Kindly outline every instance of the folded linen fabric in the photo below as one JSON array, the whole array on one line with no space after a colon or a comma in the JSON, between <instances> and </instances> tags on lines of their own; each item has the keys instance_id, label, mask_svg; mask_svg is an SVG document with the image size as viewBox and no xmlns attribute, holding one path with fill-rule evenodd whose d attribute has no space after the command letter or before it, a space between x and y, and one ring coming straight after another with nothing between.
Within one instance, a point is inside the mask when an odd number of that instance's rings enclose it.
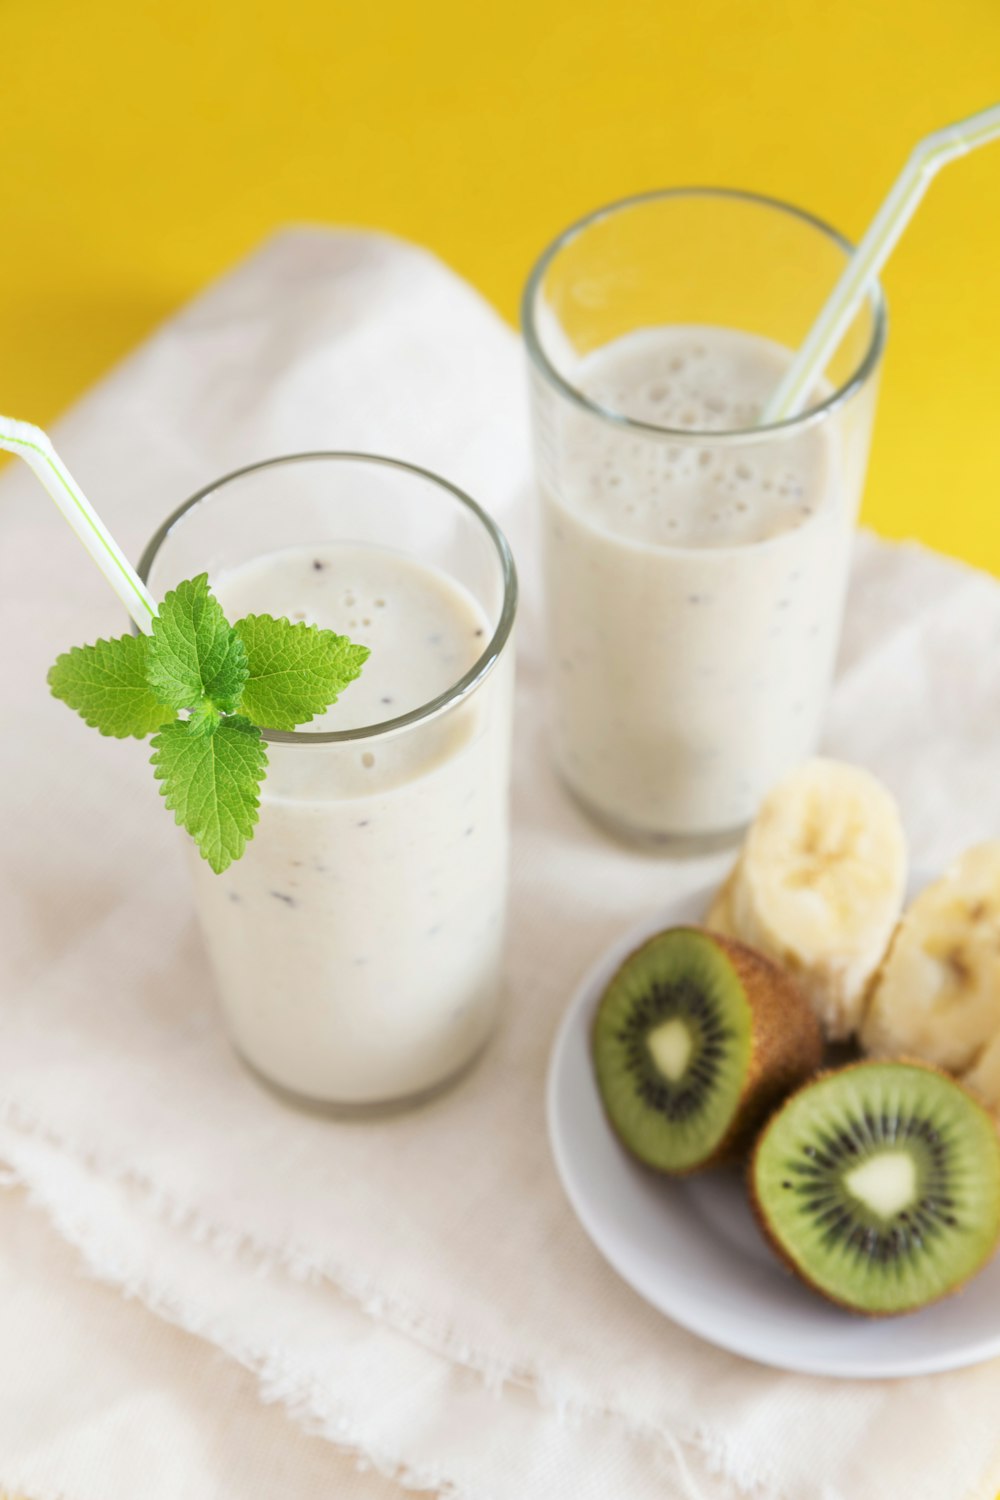
<instances>
[{"instance_id":1,"label":"folded linen fabric","mask_svg":"<svg viewBox=\"0 0 1000 1500\"><path fill-rule=\"evenodd\" d=\"M247 1496L285 1494L303 1500L394 1500L398 1487L320 1437L308 1437L278 1404L262 1407L256 1378L217 1350L85 1275L79 1256L59 1239L38 1208L29 1206L24 1191L10 1184L0 1199L0 1494L25 1500L135 1500L247 1500Z\"/></svg>"},{"instance_id":2,"label":"folded linen fabric","mask_svg":"<svg viewBox=\"0 0 1000 1500\"><path fill-rule=\"evenodd\" d=\"M100 740L45 695L44 671L60 648L120 628L113 603L24 474L1 479L0 623L20 648L4 672L26 727L3 741L4 900L0 908L3 1152L94 1269L256 1370L266 1390L343 1446L367 1451L387 1475L479 1500L568 1495L757 1494L800 1500L965 1494L993 1478L1000 1365L910 1383L833 1383L766 1371L703 1344L649 1310L601 1263L564 1204L547 1152L542 1100L547 1048L577 977L620 930L719 873L720 861L652 862L602 840L563 798L547 765L521 361L514 337L467 287L426 253L379 237L309 231L280 236L182 313L76 408L58 432L61 449L133 556L165 513L201 483L252 459L303 448L364 448L416 460L462 485L494 511L514 542L524 582L514 780L514 855L507 1018L489 1054L461 1086L429 1108L387 1121L340 1125L296 1115L262 1093L233 1060L216 1016L191 911L179 843L152 790L141 750ZM986 578L920 551L861 542L828 748L871 765L900 795L918 862L933 864L1000 821L991 747L1000 741L1000 591Z\"/></svg>"}]
</instances>

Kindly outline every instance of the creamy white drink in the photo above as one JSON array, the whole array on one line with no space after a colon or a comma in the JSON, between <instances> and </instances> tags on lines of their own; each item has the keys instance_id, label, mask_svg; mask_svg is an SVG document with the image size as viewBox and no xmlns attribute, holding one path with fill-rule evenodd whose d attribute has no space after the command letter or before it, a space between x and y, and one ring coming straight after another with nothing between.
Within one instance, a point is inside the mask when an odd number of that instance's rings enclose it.
<instances>
[{"instance_id":1,"label":"creamy white drink","mask_svg":"<svg viewBox=\"0 0 1000 1500\"><path fill-rule=\"evenodd\" d=\"M816 745L841 622L851 537L861 483L860 465L844 462L829 424L803 425L790 436L759 441L713 442L711 434L753 428L790 357L789 350L756 335L720 327L670 326L636 331L581 359L572 373L573 386L603 412L648 426L641 432L570 403L544 388L537 393L555 753L562 776L586 806L623 834L655 839L735 830L750 819L766 789ZM706 434L702 443L669 440L660 427Z\"/></svg>"},{"instance_id":2,"label":"creamy white drink","mask_svg":"<svg viewBox=\"0 0 1000 1500\"><path fill-rule=\"evenodd\" d=\"M218 877L195 857L196 894L201 925L232 1036L239 1052L263 1077L309 1100L361 1104L408 1098L430 1089L460 1070L485 1042L494 1021L500 985L507 866L507 796L512 658L508 650L470 698L412 726L334 745L271 744L259 825L244 857ZM329 543L273 553L212 578L213 587L230 620L263 611L332 628L372 650L361 676L310 731L350 730L385 722L419 708L453 687L482 655L492 629L473 596L444 573L386 547Z\"/></svg>"}]
</instances>

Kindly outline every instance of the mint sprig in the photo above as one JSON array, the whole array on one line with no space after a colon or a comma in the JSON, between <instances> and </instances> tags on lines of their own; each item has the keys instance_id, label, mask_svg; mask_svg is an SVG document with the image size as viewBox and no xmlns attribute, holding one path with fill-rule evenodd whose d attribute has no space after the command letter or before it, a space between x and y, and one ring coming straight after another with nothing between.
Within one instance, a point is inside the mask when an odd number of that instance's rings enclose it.
<instances>
[{"instance_id":1,"label":"mint sprig","mask_svg":"<svg viewBox=\"0 0 1000 1500\"><path fill-rule=\"evenodd\" d=\"M163 599L149 636L127 636L73 649L59 657L47 677L53 693L104 735L143 738L153 733L151 762L167 807L194 839L211 868L219 874L242 855L259 818L259 790L269 764L261 728L292 729L320 715L359 674L369 651L332 631L266 615L248 616L231 626L209 587L206 573L178 585Z\"/></svg>"}]
</instances>

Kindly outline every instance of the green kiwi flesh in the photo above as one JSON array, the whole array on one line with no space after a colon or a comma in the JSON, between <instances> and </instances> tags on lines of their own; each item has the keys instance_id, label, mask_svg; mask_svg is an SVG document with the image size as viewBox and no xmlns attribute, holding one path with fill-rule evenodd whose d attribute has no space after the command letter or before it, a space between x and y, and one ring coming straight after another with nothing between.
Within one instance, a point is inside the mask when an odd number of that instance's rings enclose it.
<instances>
[{"instance_id":1,"label":"green kiwi flesh","mask_svg":"<svg viewBox=\"0 0 1000 1500\"><path fill-rule=\"evenodd\" d=\"M751 1199L763 1230L786 1263L816 1290L837 1303L871 1316L912 1311L959 1289L991 1256L1000 1234L1000 1140L992 1117L959 1083L934 1069L910 1062L864 1062L818 1077L787 1100L760 1136L750 1169Z\"/></svg>"},{"instance_id":2,"label":"green kiwi flesh","mask_svg":"<svg viewBox=\"0 0 1000 1500\"><path fill-rule=\"evenodd\" d=\"M743 945L696 928L674 928L653 937L624 961L606 988L594 1019L592 1050L597 1083L608 1119L627 1150L647 1165L665 1173L684 1173L737 1156L766 1111L819 1066L821 1042L813 1011L778 969Z\"/></svg>"}]
</instances>

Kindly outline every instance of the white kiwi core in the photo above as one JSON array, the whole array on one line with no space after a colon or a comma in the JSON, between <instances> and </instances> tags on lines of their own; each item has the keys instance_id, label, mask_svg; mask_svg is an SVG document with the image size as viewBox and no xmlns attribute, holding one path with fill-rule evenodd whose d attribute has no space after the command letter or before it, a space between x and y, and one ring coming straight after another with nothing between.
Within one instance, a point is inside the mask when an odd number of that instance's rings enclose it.
<instances>
[{"instance_id":1,"label":"white kiwi core","mask_svg":"<svg viewBox=\"0 0 1000 1500\"><path fill-rule=\"evenodd\" d=\"M908 1153L901 1151L884 1151L876 1154L845 1175L844 1183L849 1192L874 1214L888 1220L914 1202L917 1197L917 1171L913 1160Z\"/></svg>"},{"instance_id":2,"label":"white kiwi core","mask_svg":"<svg viewBox=\"0 0 1000 1500\"><path fill-rule=\"evenodd\" d=\"M674 1016L652 1030L647 1037L647 1044L655 1065L662 1075L672 1082L678 1081L683 1075L690 1061L693 1045L691 1033L685 1021Z\"/></svg>"}]
</instances>

